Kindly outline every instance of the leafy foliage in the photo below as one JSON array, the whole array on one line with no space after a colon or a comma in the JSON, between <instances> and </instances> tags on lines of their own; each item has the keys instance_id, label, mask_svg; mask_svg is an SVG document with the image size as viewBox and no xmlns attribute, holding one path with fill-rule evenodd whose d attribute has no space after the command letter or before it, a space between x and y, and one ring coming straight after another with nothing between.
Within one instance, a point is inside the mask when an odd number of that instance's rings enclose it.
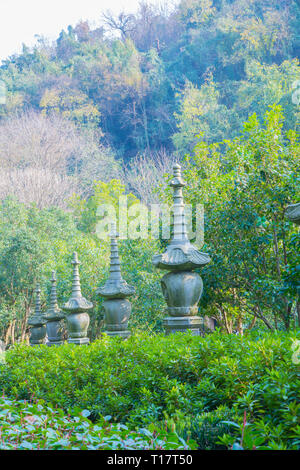
<instances>
[{"instance_id":1,"label":"leafy foliage","mask_svg":"<svg viewBox=\"0 0 300 470\"><path fill-rule=\"evenodd\" d=\"M6 395L20 399L43 399L52 406L56 405L66 410L78 408L88 410L94 422L101 416L111 415L114 422L126 423L131 429L146 426L158 431L164 429L172 430L185 439L191 437L202 448L216 448L218 438L225 434L235 437L235 431L223 421L232 421L240 425L246 411L248 420L256 426L265 426L264 442L275 441L279 446L282 441L287 448L295 448L299 415L299 367L292 360L292 341L299 337L299 332L291 334L277 332L260 334L254 332L247 337L214 333L204 338L179 333L168 337L140 334L123 341L119 338L110 338L106 336L86 347L78 347L71 345L50 348L43 346L32 348L22 345L15 346L6 352L6 362L0 366L0 386ZM274 432L281 422L282 432ZM227 441L223 440L221 445L229 445Z\"/></svg>"},{"instance_id":2,"label":"leafy foliage","mask_svg":"<svg viewBox=\"0 0 300 470\"><path fill-rule=\"evenodd\" d=\"M0 401L0 450L7 450L132 450L141 449L145 450L156 449L190 449L196 447L194 442L187 443L174 432L161 431L159 434L152 432L146 428L133 431L123 424L109 424L110 416L101 417L95 425L88 418L89 410L76 410L71 416L66 414L60 408L48 406L43 400L36 402L17 401L2 397Z\"/></svg>"}]
</instances>

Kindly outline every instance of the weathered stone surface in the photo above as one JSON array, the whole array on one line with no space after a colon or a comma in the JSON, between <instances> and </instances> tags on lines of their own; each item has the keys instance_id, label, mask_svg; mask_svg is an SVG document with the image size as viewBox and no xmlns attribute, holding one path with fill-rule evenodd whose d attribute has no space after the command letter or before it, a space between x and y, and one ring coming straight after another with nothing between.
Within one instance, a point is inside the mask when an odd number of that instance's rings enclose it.
<instances>
[{"instance_id":1,"label":"weathered stone surface","mask_svg":"<svg viewBox=\"0 0 300 470\"><path fill-rule=\"evenodd\" d=\"M198 273L190 271L181 271L179 272L172 272L163 276L161 282L163 294L168 306L168 312L170 316L180 316L196 315L198 311L198 303L202 294L203 284L201 277Z\"/></svg>"},{"instance_id":2,"label":"weathered stone surface","mask_svg":"<svg viewBox=\"0 0 300 470\"><path fill-rule=\"evenodd\" d=\"M72 293L70 299L66 302L62 308L67 312L66 316L68 333L68 343L79 344L89 344L89 339L87 336L87 332L90 320L87 310L93 309L93 304L83 297L81 292L79 272L78 266L80 263L78 260L77 253L74 251L72 260L73 268L73 276Z\"/></svg>"},{"instance_id":3,"label":"weathered stone surface","mask_svg":"<svg viewBox=\"0 0 300 470\"><path fill-rule=\"evenodd\" d=\"M198 303L202 295L203 285L200 275L192 270L203 266L211 261L209 255L198 250L191 244L188 238L184 210L184 206L182 188L186 185L181 176L181 166L176 164L173 168L174 172L174 176L170 184L174 189L173 200L174 228L174 234L164 253L153 256L153 263L157 268L171 271L161 279L162 290L168 307L167 311L170 316L163 320L167 335L177 331L184 331L191 329L193 333L199 335L203 329L203 319L197 316L198 310Z\"/></svg>"},{"instance_id":4,"label":"weathered stone surface","mask_svg":"<svg viewBox=\"0 0 300 470\"><path fill-rule=\"evenodd\" d=\"M298 225L300 225L300 203L296 203L298 204L293 204L288 206L286 210L286 214L287 218L293 222Z\"/></svg>"},{"instance_id":5,"label":"weathered stone surface","mask_svg":"<svg viewBox=\"0 0 300 470\"><path fill-rule=\"evenodd\" d=\"M38 284L35 291L36 295L35 310L34 314L28 319L28 324L30 327L30 337L29 341L32 346L46 343L45 342L46 334L46 320L44 316L41 311L41 303L40 296L41 290Z\"/></svg>"},{"instance_id":6,"label":"weathered stone surface","mask_svg":"<svg viewBox=\"0 0 300 470\"><path fill-rule=\"evenodd\" d=\"M65 316L61 309L60 310L57 303L56 282L55 272L53 270L51 281L52 285L51 287L50 302L50 306L45 315L47 322L46 327L48 340L47 344L48 346L57 345L61 345L63 342L63 320Z\"/></svg>"},{"instance_id":7,"label":"weathered stone surface","mask_svg":"<svg viewBox=\"0 0 300 470\"><path fill-rule=\"evenodd\" d=\"M203 319L198 316L187 316L177 317L171 316L173 317L167 317L163 320L163 324L167 335L178 332L185 332L190 329L193 335L203 335L204 331Z\"/></svg>"},{"instance_id":8,"label":"weathered stone surface","mask_svg":"<svg viewBox=\"0 0 300 470\"><path fill-rule=\"evenodd\" d=\"M105 313L105 319L106 333L111 336L120 336L126 339L131 333L127 330L128 326L128 322L131 312L131 303L126 298L134 294L136 289L132 286L128 285L126 281L122 278L117 241L118 236L115 225L112 223L111 235L110 233L111 243L110 276L104 285L96 290L97 294L105 298L103 305Z\"/></svg>"}]
</instances>

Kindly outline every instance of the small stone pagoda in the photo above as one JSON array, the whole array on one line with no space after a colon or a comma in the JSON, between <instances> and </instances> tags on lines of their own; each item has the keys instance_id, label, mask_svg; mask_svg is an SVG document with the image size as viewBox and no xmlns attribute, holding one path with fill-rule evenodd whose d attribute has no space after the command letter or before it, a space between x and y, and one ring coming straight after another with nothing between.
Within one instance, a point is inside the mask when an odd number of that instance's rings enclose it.
<instances>
[{"instance_id":1,"label":"small stone pagoda","mask_svg":"<svg viewBox=\"0 0 300 470\"><path fill-rule=\"evenodd\" d=\"M30 337L29 341L31 346L37 345L45 343L46 331L46 321L45 317L41 312L41 301L40 297L41 291L39 284L37 284L35 291L36 296L35 307L35 311L33 315L28 319L28 324L30 327Z\"/></svg>"},{"instance_id":2,"label":"small stone pagoda","mask_svg":"<svg viewBox=\"0 0 300 470\"><path fill-rule=\"evenodd\" d=\"M97 294L105 298L103 305L105 312L105 324L106 328L105 332L110 336L119 336L126 338L130 335L130 331L128 329L128 322L131 312L131 303L127 298L135 293L135 288L127 284L127 282L122 278L117 241L118 235L115 224L112 224L110 236L111 242L110 275L104 286L97 288Z\"/></svg>"},{"instance_id":3,"label":"small stone pagoda","mask_svg":"<svg viewBox=\"0 0 300 470\"><path fill-rule=\"evenodd\" d=\"M173 236L164 253L155 255L153 259L153 263L157 268L169 271L161 280L162 291L167 304L167 312L168 316L164 319L164 326L167 334L174 333L179 331L183 332L190 329L194 335L200 335L203 329L203 319L197 315L198 311L198 303L202 295L203 285L201 277L194 269L199 268L209 263L211 260L208 254L198 251L190 242L188 238L184 210L184 206L182 189L186 184L183 180L181 174L181 165L175 164L173 168L173 178L170 184L174 191L173 198L173 221L174 231Z\"/></svg>"},{"instance_id":4,"label":"small stone pagoda","mask_svg":"<svg viewBox=\"0 0 300 470\"><path fill-rule=\"evenodd\" d=\"M93 308L93 304L84 298L81 293L79 271L78 267L80 263L78 260L77 253L74 251L72 260L73 270L73 276L72 293L70 299L62 306L63 310L67 312L66 316L68 333L68 343L71 343L79 345L89 343L89 339L87 336L87 332L90 320L89 314L86 312Z\"/></svg>"},{"instance_id":5,"label":"small stone pagoda","mask_svg":"<svg viewBox=\"0 0 300 470\"><path fill-rule=\"evenodd\" d=\"M47 322L46 328L47 332L48 341L47 345L50 346L55 345L59 345L63 344L63 320L65 316L61 309L60 310L57 303L56 280L55 271L52 271L52 275L51 282L52 284L50 298L50 306L45 315Z\"/></svg>"}]
</instances>

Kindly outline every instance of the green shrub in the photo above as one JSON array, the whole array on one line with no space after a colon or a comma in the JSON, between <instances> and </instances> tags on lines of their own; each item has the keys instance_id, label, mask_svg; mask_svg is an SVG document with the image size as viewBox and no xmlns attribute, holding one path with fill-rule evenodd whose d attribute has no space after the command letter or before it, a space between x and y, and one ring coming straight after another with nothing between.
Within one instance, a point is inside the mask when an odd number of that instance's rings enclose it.
<instances>
[{"instance_id":1,"label":"green shrub","mask_svg":"<svg viewBox=\"0 0 300 470\"><path fill-rule=\"evenodd\" d=\"M6 363L0 366L0 388L6 395L20 399L43 399L66 410L72 408L88 409L94 421L103 415L111 415L114 422L127 423L132 429L153 423L159 430L166 420L173 420L177 432L183 437L189 435L196 440L201 448L216 448L217 437L230 432L222 421L242 421L245 411L249 422L256 423L263 418L265 423L272 431L285 419L288 407L299 402L300 378L300 367L292 361L292 340L299 336L299 332L288 333L280 332L242 337L234 335L225 335L217 332L203 338L181 333L169 336L138 334L124 341L119 338L104 337L86 347L65 344L59 347L40 346L32 348L19 344L6 352ZM293 445L293 437L288 433L276 440L284 439L285 446Z\"/></svg>"}]
</instances>

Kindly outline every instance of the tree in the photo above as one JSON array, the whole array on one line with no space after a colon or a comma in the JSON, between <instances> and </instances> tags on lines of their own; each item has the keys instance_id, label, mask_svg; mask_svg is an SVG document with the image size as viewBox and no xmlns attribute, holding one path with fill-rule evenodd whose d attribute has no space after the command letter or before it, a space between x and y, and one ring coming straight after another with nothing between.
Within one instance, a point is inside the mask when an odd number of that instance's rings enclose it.
<instances>
[{"instance_id":1,"label":"tree","mask_svg":"<svg viewBox=\"0 0 300 470\"><path fill-rule=\"evenodd\" d=\"M214 144L209 145L201 140L196 146L194 154L186 159L186 168L185 175L188 182L187 199L191 203L202 202L205 206L206 221L205 230L206 250L210 252L213 262L203 270L206 288L204 299L206 303L205 312L219 316L228 331L232 331L236 322L240 331L242 323L251 322L251 317L261 320L269 328L288 328L293 322L293 308L298 300L295 281L287 283L287 277L297 263L296 238L296 229L285 217L285 209L288 204L300 199L298 179L300 147L296 131L282 132L283 118L280 107L272 107L266 114L263 126L254 114L245 124L243 134L231 141L226 139L224 151L220 152L220 145Z\"/></svg>"}]
</instances>

